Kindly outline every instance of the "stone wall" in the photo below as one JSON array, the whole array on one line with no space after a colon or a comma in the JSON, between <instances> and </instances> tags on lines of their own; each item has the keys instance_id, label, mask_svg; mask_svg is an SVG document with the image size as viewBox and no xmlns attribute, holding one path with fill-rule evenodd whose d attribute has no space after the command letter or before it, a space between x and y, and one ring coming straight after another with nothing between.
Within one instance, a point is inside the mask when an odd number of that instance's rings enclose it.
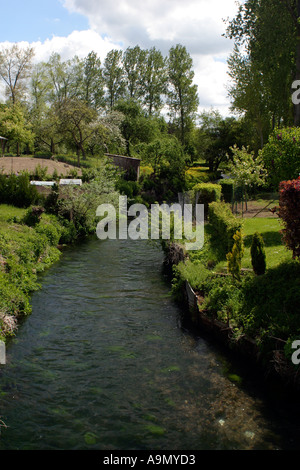
<instances>
[{"instance_id":1,"label":"stone wall","mask_svg":"<svg viewBox=\"0 0 300 470\"><path fill-rule=\"evenodd\" d=\"M140 166L141 160L134 158L119 155L107 154L105 155L111 160L113 164L117 166L122 170L124 170L127 177L136 178L136 180L139 180L140 174Z\"/></svg>"}]
</instances>

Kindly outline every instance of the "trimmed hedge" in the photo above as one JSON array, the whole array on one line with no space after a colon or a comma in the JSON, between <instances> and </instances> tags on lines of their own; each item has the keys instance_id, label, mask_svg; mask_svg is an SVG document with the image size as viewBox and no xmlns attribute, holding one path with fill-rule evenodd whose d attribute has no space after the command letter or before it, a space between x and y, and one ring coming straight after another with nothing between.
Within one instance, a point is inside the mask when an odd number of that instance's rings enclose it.
<instances>
[{"instance_id":1,"label":"trimmed hedge","mask_svg":"<svg viewBox=\"0 0 300 470\"><path fill-rule=\"evenodd\" d=\"M209 222L211 227L213 238L215 238L218 244L221 253L226 257L227 254L232 251L233 246L234 242L234 236L237 231L241 231L243 226L242 220L238 219L233 215L229 204L227 204L224 202L214 202L209 205L208 216Z\"/></svg>"},{"instance_id":2,"label":"trimmed hedge","mask_svg":"<svg viewBox=\"0 0 300 470\"><path fill-rule=\"evenodd\" d=\"M209 204L213 202L220 202L221 200L222 189L221 185L217 184L209 183L197 183L193 188L196 197L197 192L199 196L198 200L198 204L204 204L205 212L205 214L207 217Z\"/></svg>"},{"instance_id":3,"label":"trimmed hedge","mask_svg":"<svg viewBox=\"0 0 300 470\"><path fill-rule=\"evenodd\" d=\"M226 179L219 181L219 183L222 189L222 199L227 203L232 203L234 194L234 181L231 179Z\"/></svg>"}]
</instances>

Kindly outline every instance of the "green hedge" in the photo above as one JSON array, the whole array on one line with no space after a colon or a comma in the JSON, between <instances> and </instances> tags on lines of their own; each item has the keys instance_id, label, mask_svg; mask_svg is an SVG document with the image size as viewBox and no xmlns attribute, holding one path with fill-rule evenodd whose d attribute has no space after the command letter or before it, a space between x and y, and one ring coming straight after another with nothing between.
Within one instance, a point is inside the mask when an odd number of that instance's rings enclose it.
<instances>
[{"instance_id":1,"label":"green hedge","mask_svg":"<svg viewBox=\"0 0 300 470\"><path fill-rule=\"evenodd\" d=\"M19 176L13 175L7 176L3 174L0 174L0 204L7 204L22 208L24 207L28 207L33 204L37 203L40 198L38 193L36 187L30 185L30 179L28 174L26 173Z\"/></svg>"},{"instance_id":2,"label":"green hedge","mask_svg":"<svg viewBox=\"0 0 300 470\"><path fill-rule=\"evenodd\" d=\"M220 251L224 256L232 250L234 241L233 238L234 234L242 229L242 220L236 218L232 213L230 206L224 202L214 202L209 205L208 216L209 221L213 237L218 246Z\"/></svg>"},{"instance_id":3,"label":"green hedge","mask_svg":"<svg viewBox=\"0 0 300 470\"><path fill-rule=\"evenodd\" d=\"M209 204L213 202L217 202L221 201L222 188L219 184L207 183L197 183L193 188L194 193L199 195L198 204L204 204L205 208L205 215L207 216L208 212L208 208Z\"/></svg>"},{"instance_id":4,"label":"green hedge","mask_svg":"<svg viewBox=\"0 0 300 470\"><path fill-rule=\"evenodd\" d=\"M234 181L230 179L226 179L222 180L218 183L221 185L222 193L222 199L227 203L232 203L233 199L234 191Z\"/></svg>"}]
</instances>

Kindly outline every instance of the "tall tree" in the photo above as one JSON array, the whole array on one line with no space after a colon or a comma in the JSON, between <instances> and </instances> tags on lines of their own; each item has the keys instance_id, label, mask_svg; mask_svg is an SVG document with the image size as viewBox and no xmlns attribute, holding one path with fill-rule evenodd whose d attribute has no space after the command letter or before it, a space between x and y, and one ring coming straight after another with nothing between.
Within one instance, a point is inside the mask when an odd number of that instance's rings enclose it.
<instances>
[{"instance_id":1,"label":"tall tree","mask_svg":"<svg viewBox=\"0 0 300 470\"><path fill-rule=\"evenodd\" d=\"M34 142L34 135L32 131L31 126L27 121L23 109L18 103L13 106L11 105L0 105L0 129L1 135L9 140L9 145L15 144L17 149L17 155L20 155L21 145L32 146Z\"/></svg>"},{"instance_id":2,"label":"tall tree","mask_svg":"<svg viewBox=\"0 0 300 470\"><path fill-rule=\"evenodd\" d=\"M52 85L49 79L45 65L42 63L38 63L33 69L31 75L30 88L31 106L33 110L37 113L41 111L46 107L48 95L51 90Z\"/></svg>"},{"instance_id":3,"label":"tall tree","mask_svg":"<svg viewBox=\"0 0 300 470\"><path fill-rule=\"evenodd\" d=\"M35 145L38 150L45 150L45 149L53 155L57 154L57 149L59 145L63 143L64 138L58 117L56 107L57 106L53 105L35 113L33 109L31 116L31 120L33 128L35 135Z\"/></svg>"},{"instance_id":4,"label":"tall tree","mask_svg":"<svg viewBox=\"0 0 300 470\"><path fill-rule=\"evenodd\" d=\"M6 94L13 105L22 100L24 96L27 84L27 80L30 74L32 64L32 60L34 56L34 49L30 47L23 49L16 44L15 44L9 48L5 48L0 51L0 76L5 83L6 87Z\"/></svg>"},{"instance_id":5,"label":"tall tree","mask_svg":"<svg viewBox=\"0 0 300 470\"><path fill-rule=\"evenodd\" d=\"M82 98L86 101L87 105L97 110L101 108L104 104L104 82L100 59L95 52L91 51L83 60L82 92Z\"/></svg>"},{"instance_id":6,"label":"tall tree","mask_svg":"<svg viewBox=\"0 0 300 470\"><path fill-rule=\"evenodd\" d=\"M163 96L166 92L167 75L166 62L160 51L154 47L147 51L143 65L142 78L142 100L150 116L155 112L159 112L163 105Z\"/></svg>"},{"instance_id":7,"label":"tall tree","mask_svg":"<svg viewBox=\"0 0 300 470\"><path fill-rule=\"evenodd\" d=\"M147 116L140 103L132 99L127 100L120 100L117 104L114 109L123 115L122 124L119 126L126 143L126 151L128 156L131 156L132 147L136 146L141 142L148 142L153 139L156 135L160 133L160 125L159 120L153 117Z\"/></svg>"},{"instance_id":8,"label":"tall tree","mask_svg":"<svg viewBox=\"0 0 300 470\"><path fill-rule=\"evenodd\" d=\"M236 144L241 146L243 134L243 124L241 120L237 120L233 117L229 117L223 118L219 112L215 110L208 112L204 112L200 114L200 126L194 133L196 142L195 145L198 151L198 157L204 159L208 165L211 172L215 172L218 171L220 165L227 161L232 156L231 147Z\"/></svg>"},{"instance_id":9,"label":"tall tree","mask_svg":"<svg viewBox=\"0 0 300 470\"><path fill-rule=\"evenodd\" d=\"M130 98L139 98L141 95L141 86L142 82L141 75L142 67L145 57L145 53L138 45L134 47L128 47L125 51L123 55L123 66L124 72L127 91Z\"/></svg>"},{"instance_id":10,"label":"tall tree","mask_svg":"<svg viewBox=\"0 0 300 470\"><path fill-rule=\"evenodd\" d=\"M76 150L78 162L77 161L79 167L81 162L80 158L82 154L85 159L86 157L86 146L88 141L96 131L95 125L94 125L97 118L97 114L95 110L89 107L81 100L77 98L63 100L57 104L57 115L59 119L59 126L63 135L64 135L67 143Z\"/></svg>"},{"instance_id":11,"label":"tall tree","mask_svg":"<svg viewBox=\"0 0 300 470\"><path fill-rule=\"evenodd\" d=\"M176 125L178 125L181 142L184 146L187 142L187 133L191 128L194 121L199 102L197 90L197 85L193 84L194 72L192 69L193 65L193 62L191 57L184 46L180 45L170 48L168 60L168 75L169 81L168 98L168 102L171 118Z\"/></svg>"},{"instance_id":12,"label":"tall tree","mask_svg":"<svg viewBox=\"0 0 300 470\"><path fill-rule=\"evenodd\" d=\"M124 81L124 77L122 63L122 57L123 53L119 50L111 50L107 55L104 64L104 68L103 73L105 84L107 91L107 102L110 109L112 110L117 100L123 96L125 87Z\"/></svg>"},{"instance_id":13,"label":"tall tree","mask_svg":"<svg viewBox=\"0 0 300 470\"><path fill-rule=\"evenodd\" d=\"M269 119L271 129L279 125L289 125L293 122L291 92L292 82L297 76L297 69L300 78L300 38L300 26L298 21L300 9L298 0L247 0L239 6L238 12L234 19L230 21L226 33L227 37L235 40L235 46L234 57L230 57L231 75L235 76L237 88L242 86L241 74L245 71L238 66L237 57L238 53L240 62L247 63L248 75L254 85L252 92L252 98L246 103L241 100L239 106L250 109L252 100L258 101L257 97L258 93L265 109L264 118ZM294 122L297 122L296 113L299 107L294 112ZM237 102L233 95L233 103L236 108Z\"/></svg>"},{"instance_id":14,"label":"tall tree","mask_svg":"<svg viewBox=\"0 0 300 470\"><path fill-rule=\"evenodd\" d=\"M82 84L83 64L76 55L70 60L62 61L60 55L54 52L51 56L48 62L44 64L51 87L47 97L51 103L58 101L64 102L62 101L76 97L80 92L80 88Z\"/></svg>"},{"instance_id":15,"label":"tall tree","mask_svg":"<svg viewBox=\"0 0 300 470\"><path fill-rule=\"evenodd\" d=\"M231 110L242 116L250 123L253 130L252 148L256 151L262 148L267 139L271 129L272 115L270 108L269 93L265 85L262 74L257 68L255 63L247 56L240 53L239 49L235 47L228 61L228 73L231 79L231 84L229 87L229 95L231 98Z\"/></svg>"}]
</instances>

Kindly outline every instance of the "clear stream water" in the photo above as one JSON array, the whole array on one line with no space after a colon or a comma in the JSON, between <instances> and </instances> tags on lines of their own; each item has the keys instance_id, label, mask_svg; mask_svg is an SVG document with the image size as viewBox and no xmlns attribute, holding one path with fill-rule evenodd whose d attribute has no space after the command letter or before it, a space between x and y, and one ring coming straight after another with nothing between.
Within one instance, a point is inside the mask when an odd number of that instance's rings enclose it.
<instances>
[{"instance_id":1,"label":"clear stream water","mask_svg":"<svg viewBox=\"0 0 300 470\"><path fill-rule=\"evenodd\" d=\"M7 348L7 365L0 368L0 418L8 428L1 427L0 450L32 449L37 450L149 450L300 449L299 402L287 400L275 390L264 388L252 373L240 365L236 365L212 343L183 327L180 320L182 312L170 297L170 286L162 274L163 254L157 247L142 241L101 241L92 239L78 247L66 250L61 260L41 276L42 288L32 296L33 313L21 324L16 337Z\"/></svg>"}]
</instances>

